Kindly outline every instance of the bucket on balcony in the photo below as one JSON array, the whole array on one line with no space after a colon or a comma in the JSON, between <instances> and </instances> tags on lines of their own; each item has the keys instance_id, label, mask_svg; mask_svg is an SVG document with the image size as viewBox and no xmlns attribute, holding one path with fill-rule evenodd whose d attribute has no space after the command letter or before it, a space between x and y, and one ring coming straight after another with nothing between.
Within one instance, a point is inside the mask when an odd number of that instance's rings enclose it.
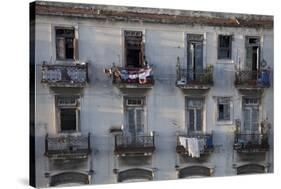
<instances>
[{"instance_id":1,"label":"bucket on balcony","mask_svg":"<svg viewBox=\"0 0 281 189\"><path fill-rule=\"evenodd\" d=\"M261 70L260 74L259 83L265 86L269 86L270 84L269 71L267 70Z\"/></svg>"}]
</instances>

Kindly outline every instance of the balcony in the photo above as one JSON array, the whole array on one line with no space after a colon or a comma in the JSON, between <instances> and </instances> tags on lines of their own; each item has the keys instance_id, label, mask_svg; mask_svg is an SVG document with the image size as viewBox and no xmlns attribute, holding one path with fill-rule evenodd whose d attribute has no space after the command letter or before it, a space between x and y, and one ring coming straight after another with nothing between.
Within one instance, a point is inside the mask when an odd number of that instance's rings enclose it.
<instances>
[{"instance_id":1,"label":"balcony","mask_svg":"<svg viewBox=\"0 0 281 189\"><path fill-rule=\"evenodd\" d=\"M266 88L270 87L270 72L269 70L253 71L247 71L243 70L245 71L236 71L235 78L235 84L236 88L241 89L251 89L249 90L255 89L259 89Z\"/></svg>"},{"instance_id":2,"label":"balcony","mask_svg":"<svg viewBox=\"0 0 281 189\"><path fill-rule=\"evenodd\" d=\"M75 158L79 159L80 158L87 158L87 156L91 153L90 134L90 132L88 135L72 136L73 135L58 136L54 136L50 137L47 133L45 140L45 155L48 157L52 157L60 159Z\"/></svg>"},{"instance_id":3,"label":"balcony","mask_svg":"<svg viewBox=\"0 0 281 189\"><path fill-rule=\"evenodd\" d=\"M41 82L46 84L50 87L64 87L81 88L85 87L85 86L88 81L88 65L86 64L44 64L43 62L42 69L42 78Z\"/></svg>"},{"instance_id":4,"label":"balcony","mask_svg":"<svg viewBox=\"0 0 281 189\"><path fill-rule=\"evenodd\" d=\"M247 153L260 152L264 152L268 151L269 147L267 134L249 134L237 133L235 134L234 143L234 150L241 153Z\"/></svg>"},{"instance_id":5,"label":"balcony","mask_svg":"<svg viewBox=\"0 0 281 189\"><path fill-rule=\"evenodd\" d=\"M195 72L191 70L186 69L182 69L179 67L178 66L177 73L177 77L176 86L182 89L201 89L205 90L210 89L213 85L213 71L212 67L209 67L205 69L200 72Z\"/></svg>"},{"instance_id":6,"label":"balcony","mask_svg":"<svg viewBox=\"0 0 281 189\"><path fill-rule=\"evenodd\" d=\"M111 77L112 77L112 83L117 87L121 89L131 88L136 89L143 89L141 88L147 89L152 88L154 84L154 79L152 73L152 67L146 66L147 67L137 68L129 68L117 67L114 65L109 69L105 69L105 73Z\"/></svg>"},{"instance_id":7,"label":"balcony","mask_svg":"<svg viewBox=\"0 0 281 189\"><path fill-rule=\"evenodd\" d=\"M116 155L122 155L120 156L131 155L144 155L148 156L153 154L152 153L155 151L154 136L155 135L149 136L151 135L134 136L116 135L115 138L115 149L114 151Z\"/></svg>"},{"instance_id":8,"label":"balcony","mask_svg":"<svg viewBox=\"0 0 281 189\"><path fill-rule=\"evenodd\" d=\"M189 135L178 135L177 138L177 142L176 151L178 154L191 156L193 158L200 158L201 155L206 155L210 154L213 150L213 138L212 134L191 134Z\"/></svg>"}]
</instances>

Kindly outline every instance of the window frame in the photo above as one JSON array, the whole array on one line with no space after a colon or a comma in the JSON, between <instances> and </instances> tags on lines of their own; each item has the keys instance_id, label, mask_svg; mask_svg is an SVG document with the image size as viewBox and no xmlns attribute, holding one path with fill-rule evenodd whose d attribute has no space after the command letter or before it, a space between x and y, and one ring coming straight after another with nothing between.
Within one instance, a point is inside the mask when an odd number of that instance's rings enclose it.
<instances>
[{"instance_id":1,"label":"window frame","mask_svg":"<svg viewBox=\"0 0 281 189\"><path fill-rule=\"evenodd\" d=\"M233 119L234 115L234 112L233 97L229 96L220 96L213 98L215 99L216 109L216 119L215 117L217 125L233 125L234 123ZM228 99L229 105L229 115L230 119L228 120L220 120L219 117L219 100L222 99Z\"/></svg>"},{"instance_id":2,"label":"window frame","mask_svg":"<svg viewBox=\"0 0 281 189\"><path fill-rule=\"evenodd\" d=\"M217 59L220 60L232 60L232 48L234 36L229 34L219 34L217 37ZM229 37L229 43L230 43L228 47L221 47L221 37ZM228 50L229 52L229 57L222 57L220 52L222 52L219 50Z\"/></svg>"},{"instance_id":3,"label":"window frame","mask_svg":"<svg viewBox=\"0 0 281 189\"><path fill-rule=\"evenodd\" d=\"M58 25L54 26L54 56L57 62L58 61L62 62L65 61L76 61L78 56L78 38L77 27L73 26L56 26ZM71 58L67 58L66 55L66 48L65 51L65 58L62 58L58 57L58 51L57 38L60 36L57 36L57 30L60 30L58 29L73 30L72 44L73 46L73 53L72 51L73 57ZM65 44L67 42L64 42L64 46Z\"/></svg>"},{"instance_id":4,"label":"window frame","mask_svg":"<svg viewBox=\"0 0 281 189\"><path fill-rule=\"evenodd\" d=\"M140 29L123 29L122 32L123 40L122 38L123 44L123 50L124 60L123 58L124 63L124 67L127 68L142 68L146 66L145 53L145 31L144 31ZM141 60L139 60L139 66L137 67L128 66L127 50L126 39L126 32L140 32L142 36L140 37L142 38L141 42L140 46L141 45L140 49L141 55Z\"/></svg>"},{"instance_id":5,"label":"window frame","mask_svg":"<svg viewBox=\"0 0 281 189\"><path fill-rule=\"evenodd\" d=\"M242 99L242 112L241 110L242 118L241 131L246 132L245 125L245 119L244 110L248 109L249 111L250 109L250 113L253 113L253 110L256 109L258 113L257 122L258 126L257 127L257 132L254 132L252 124L249 126L251 127L250 130L248 130L250 134L255 133L261 133L261 125L260 125L262 117L262 99L261 97L247 96L243 96ZM253 123L251 118L249 123ZM249 103L245 102L248 100L249 100ZM252 114L249 116L252 118ZM251 101L253 102L250 102Z\"/></svg>"},{"instance_id":6,"label":"window frame","mask_svg":"<svg viewBox=\"0 0 281 189\"><path fill-rule=\"evenodd\" d=\"M217 100L217 120L218 122L222 122L231 121L231 99L228 97L218 97ZM224 116L226 115L223 115L223 118L220 118L220 105L223 105L223 107L226 105L230 106L229 107L228 109L229 119L226 119ZM223 100L228 102L220 102L220 100Z\"/></svg>"},{"instance_id":7,"label":"window frame","mask_svg":"<svg viewBox=\"0 0 281 189\"><path fill-rule=\"evenodd\" d=\"M146 97L142 96L124 96L123 99L124 100L123 105L123 115L124 115L123 119L123 123L124 127L123 128L124 134L131 134L129 131L129 121L128 114L129 110L133 110L134 114L135 129L136 133L138 132L137 121L137 111L139 110L143 111L142 118L143 131L142 134L147 134L147 127L146 120L147 122L146 107ZM134 100L138 101L141 100L141 104L137 104L133 105L128 104L128 100Z\"/></svg>"},{"instance_id":8,"label":"window frame","mask_svg":"<svg viewBox=\"0 0 281 189\"><path fill-rule=\"evenodd\" d=\"M55 98L56 119L57 130L59 134L66 134L79 133L80 131L80 96L78 95L56 95ZM62 130L61 119L61 110L63 109L74 109L76 114L75 116L76 125L76 129L74 130ZM75 104L59 104L59 100L63 98L74 98L75 100Z\"/></svg>"},{"instance_id":9,"label":"window frame","mask_svg":"<svg viewBox=\"0 0 281 189\"><path fill-rule=\"evenodd\" d=\"M190 96L186 96L185 99L185 129L188 135L189 134L201 134L205 132L205 123L204 125L205 119L205 97L198 97ZM195 111L194 112L194 116L196 113L195 119L193 120L197 120L197 110L201 110L201 130L190 130L189 119L190 121L189 115L190 111L189 110ZM201 103L201 108L195 108L197 107L191 108L188 107L188 101L190 100L200 100L202 104ZM195 126L196 129L196 123L194 123L193 127Z\"/></svg>"}]
</instances>

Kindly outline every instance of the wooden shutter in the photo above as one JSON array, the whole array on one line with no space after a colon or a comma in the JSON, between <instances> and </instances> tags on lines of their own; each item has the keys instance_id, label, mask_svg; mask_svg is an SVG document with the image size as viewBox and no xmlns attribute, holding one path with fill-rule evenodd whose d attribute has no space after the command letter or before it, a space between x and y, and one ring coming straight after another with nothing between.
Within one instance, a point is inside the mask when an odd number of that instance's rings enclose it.
<instances>
[{"instance_id":1,"label":"wooden shutter","mask_svg":"<svg viewBox=\"0 0 281 189\"><path fill-rule=\"evenodd\" d=\"M197 43L195 43L195 47L194 51L195 55L195 69L196 73L202 73L203 69L203 43L201 42Z\"/></svg>"},{"instance_id":2,"label":"wooden shutter","mask_svg":"<svg viewBox=\"0 0 281 189\"><path fill-rule=\"evenodd\" d=\"M246 133L250 133L251 131L251 109L249 108L244 108L243 112L244 124L244 130Z\"/></svg>"},{"instance_id":3,"label":"wooden shutter","mask_svg":"<svg viewBox=\"0 0 281 189\"><path fill-rule=\"evenodd\" d=\"M252 70L252 59L253 57L252 58L253 52L252 53L253 49L251 48L254 48L250 46L251 47L247 46L249 47L246 47L246 69L248 70Z\"/></svg>"},{"instance_id":4,"label":"wooden shutter","mask_svg":"<svg viewBox=\"0 0 281 189\"><path fill-rule=\"evenodd\" d=\"M77 60L78 56L78 40L75 38L73 38L73 59L76 60Z\"/></svg>"},{"instance_id":5,"label":"wooden shutter","mask_svg":"<svg viewBox=\"0 0 281 189\"><path fill-rule=\"evenodd\" d=\"M252 110L252 128L251 128L254 133L258 133L259 131L259 114L258 107L253 107Z\"/></svg>"},{"instance_id":6,"label":"wooden shutter","mask_svg":"<svg viewBox=\"0 0 281 189\"><path fill-rule=\"evenodd\" d=\"M194 57L193 59L194 53L194 47L192 43L188 42L188 47L187 52L188 50L187 57L188 55L187 59L188 57L187 66L187 71L188 69L187 78L188 80L192 80L194 79L193 76L194 74L192 73L194 68Z\"/></svg>"},{"instance_id":7,"label":"wooden shutter","mask_svg":"<svg viewBox=\"0 0 281 189\"><path fill-rule=\"evenodd\" d=\"M190 109L188 114L189 114L188 130L189 131L193 132L194 130L195 118L194 120L195 116L195 112L194 109Z\"/></svg>"},{"instance_id":8,"label":"wooden shutter","mask_svg":"<svg viewBox=\"0 0 281 189\"><path fill-rule=\"evenodd\" d=\"M134 109L128 109L127 111L128 127L128 131L131 135L135 135L135 122Z\"/></svg>"},{"instance_id":9,"label":"wooden shutter","mask_svg":"<svg viewBox=\"0 0 281 189\"><path fill-rule=\"evenodd\" d=\"M144 132L144 111L141 109L136 109L136 119L137 133L138 135L142 135Z\"/></svg>"},{"instance_id":10,"label":"wooden shutter","mask_svg":"<svg viewBox=\"0 0 281 189\"><path fill-rule=\"evenodd\" d=\"M224 117L223 115L224 118L222 119L226 120L230 120L230 103L228 100L228 103L225 103L223 109L224 113L223 111Z\"/></svg>"},{"instance_id":11,"label":"wooden shutter","mask_svg":"<svg viewBox=\"0 0 281 189\"><path fill-rule=\"evenodd\" d=\"M144 66L145 56L144 51L145 53L144 47L145 49L145 44L143 40L141 43L140 61L140 62L139 66L140 64L142 68Z\"/></svg>"},{"instance_id":12,"label":"wooden shutter","mask_svg":"<svg viewBox=\"0 0 281 189\"><path fill-rule=\"evenodd\" d=\"M202 109L196 109L196 131L202 131Z\"/></svg>"},{"instance_id":13,"label":"wooden shutter","mask_svg":"<svg viewBox=\"0 0 281 189\"><path fill-rule=\"evenodd\" d=\"M65 44L66 42L64 37L56 37L56 54L58 59L63 59L67 58L65 57L66 53Z\"/></svg>"}]
</instances>

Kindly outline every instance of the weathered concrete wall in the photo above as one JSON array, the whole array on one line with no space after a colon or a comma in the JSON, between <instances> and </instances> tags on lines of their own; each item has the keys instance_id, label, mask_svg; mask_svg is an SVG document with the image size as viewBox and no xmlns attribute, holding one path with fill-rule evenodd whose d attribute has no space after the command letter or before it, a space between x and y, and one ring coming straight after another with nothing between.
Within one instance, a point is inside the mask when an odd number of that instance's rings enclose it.
<instances>
[{"instance_id":1,"label":"weathered concrete wall","mask_svg":"<svg viewBox=\"0 0 281 189\"><path fill-rule=\"evenodd\" d=\"M44 175L48 168L47 159L44 155L44 138L46 133L57 134L55 122L55 107L54 92L41 83L41 65L43 61L55 61L54 26L75 26L78 35L79 61L89 63L89 83L82 92L81 99L80 126L82 133L92 132L92 142L93 150L92 154L93 168L95 173L92 177L92 183L98 184L117 183L117 176L113 173L114 165L114 139L108 129L113 126L119 126L123 124L123 93L113 86L111 80L103 73L103 69L111 67L114 61L118 66L123 65L124 58L123 53L123 30L127 29L140 30L144 32L145 42L145 53L148 63L154 65L155 86L146 93L147 111L146 123L148 131L156 131L156 150L146 168L155 168L154 180L171 179L177 179L176 162L176 133L185 131L185 93L175 86L176 74L176 58L180 57L182 65L186 65L186 43L185 37L187 33L204 34L204 65L211 63L214 67L214 85L205 95L204 130L209 132L213 131L213 138L215 147L214 151L205 162L181 163L180 167L195 164L205 165L213 169L213 176L235 175L236 171L233 167L233 163L244 163L233 161L233 142L235 126L235 119L241 119L242 98L234 85L234 70L239 58L243 66L245 58L245 35L262 36L262 55L273 70L273 30L262 29L235 28L187 26L182 25L138 24L132 23L104 22L87 19L66 18L50 16L36 16L36 23L36 106L36 164L37 186L48 186L48 180ZM215 114L218 96L231 96L233 101L232 123L226 124L220 124L216 122ZM225 61L217 60L217 34L233 34L234 36L231 61ZM262 119L268 117L270 122L273 123L273 87L265 90L262 102ZM129 167L137 167L119 163L119 170L123 170ZM267 160L261 163L272 162L272 148Z\"/></svg>"}]
</instances>

